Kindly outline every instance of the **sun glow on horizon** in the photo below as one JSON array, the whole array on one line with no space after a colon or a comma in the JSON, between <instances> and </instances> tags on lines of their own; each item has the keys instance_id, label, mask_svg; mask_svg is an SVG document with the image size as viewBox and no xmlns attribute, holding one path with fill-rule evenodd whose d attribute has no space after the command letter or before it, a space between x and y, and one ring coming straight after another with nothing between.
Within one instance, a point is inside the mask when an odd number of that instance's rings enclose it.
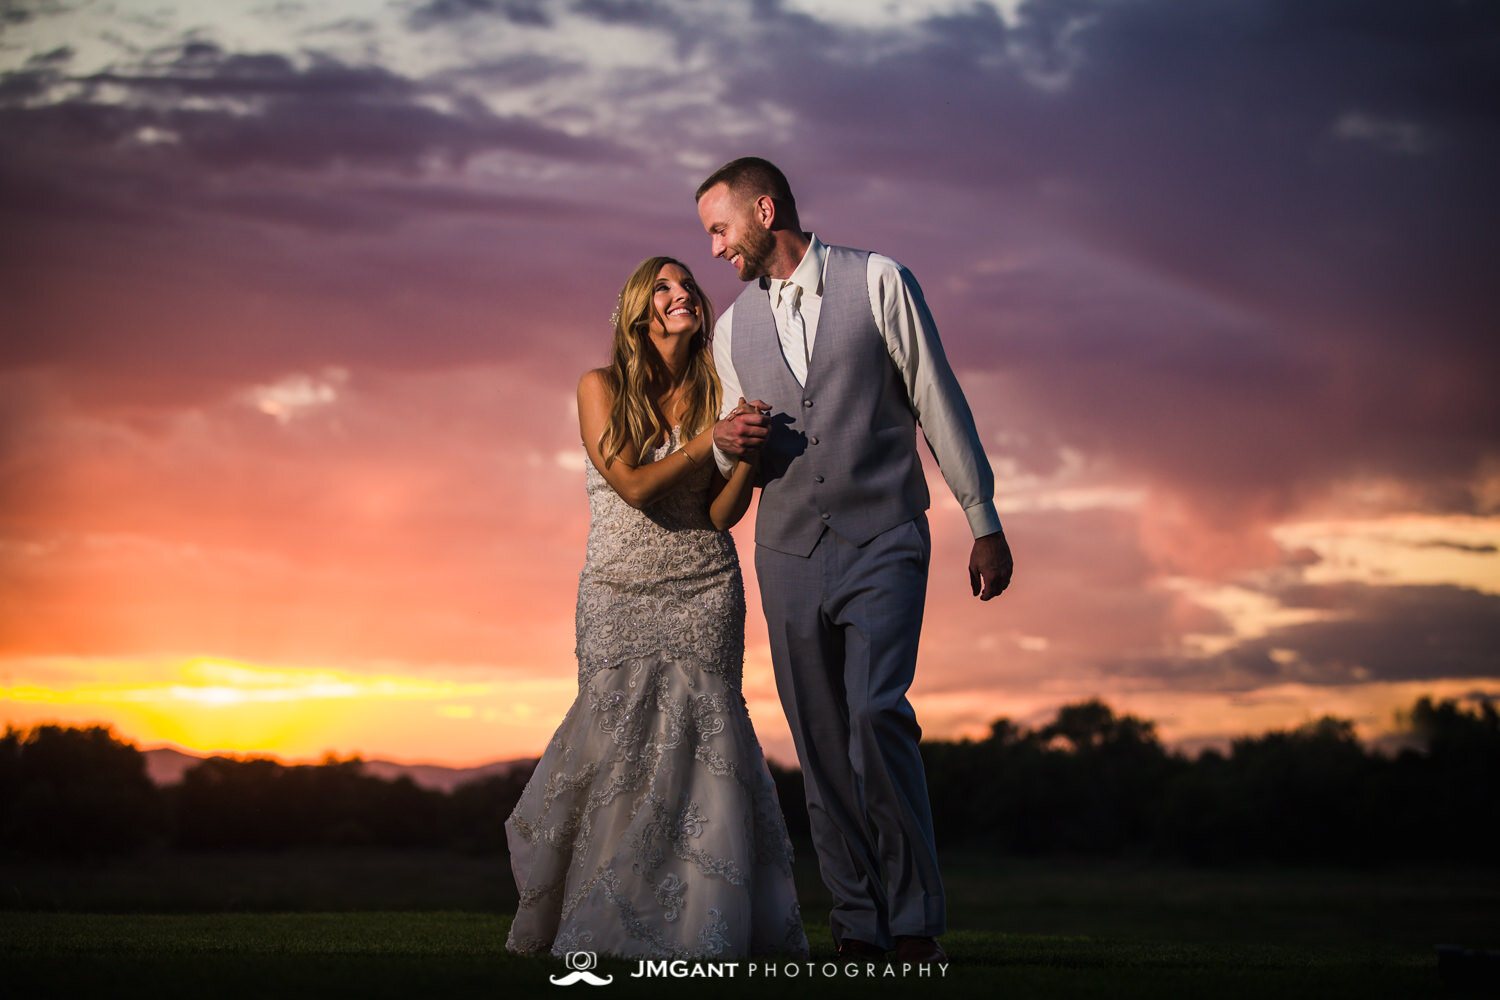
<instances>
[{"instance_id":1,"label":"sun glow on horizon","mask_svg":"<svg viewBox=\"0 0 1500 1000\"><path fill-rule=\"evenodd\" d=\"M213 657L171 661L32 661L25 671L38 679L2 687L7 725L68 724L109 724L126 738L145 744L168 743L195 752L267 753L286 759L352 754L476 763L530 754L544 744L577 690L572 676L532 679L499 669L484 671L480 680L451 680L388 668L379 673L320 667L260 666ZM8 677L20 672L14 660L3 670Z\"/></svg>"},{"instance_id":2,"label":"sun glow on horizon","mask_svg":"<svg viewBox=\"0 0 1500 1000\"><path fill-rule=\"evenodd\" d=\"M460 767L539 755L577 692L573 676L538 679L509 676L478 682L456 682L395 673L363 674L348 670L256 666L222 659L198 658L168 664L156 661L154 679L122 662L52 664L47 682L4 687L5 725L110 725L120 737L147 749L165 745L190 753L270 756L287 763L318 761L330 755ZM993 720L1005 715L1028 727L1045 724L1060 706L1098 697L1115 709L1157 723L1157 733L1169 747L1226 746L1234 738L1293 728L1326 714L1352 719L1361 738L1375 743L1399 730L1400 715L1422 696L1463 699L1476 690L1500 687L1500 677L1319 686L1286 683L1255 691L1170 691L1146 687L1090 690L1053 683L1021 696L1002 696L993 691L959 690L912 694L927 739L983 738ZM793 767L797 762L772 689L748 699L752 717L768 758ZM62 665L79 674L109 668L132 681L112 684L85 680L71 686L60 675ZM0 675L15 670L13 661L0 667Z\"/></svg>"}]
</instances>

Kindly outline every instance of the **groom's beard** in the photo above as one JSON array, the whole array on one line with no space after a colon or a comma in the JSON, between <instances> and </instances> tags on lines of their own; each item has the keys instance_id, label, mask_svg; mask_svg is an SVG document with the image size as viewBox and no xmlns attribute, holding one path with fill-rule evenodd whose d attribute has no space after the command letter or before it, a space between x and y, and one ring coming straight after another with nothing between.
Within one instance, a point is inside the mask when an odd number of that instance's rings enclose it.
<instances>
[{"instance_id":1,"label":"groom's beard","mask_svg":"<svg viewBox=\"0 0 1500 1000\"><path fill-rule=\"evenodd\" d=\"M739 246L734 248L734 253L740 257L740 266L737 276L744 282L755 281L767 275L766 262L774 246L774 239L769 230L755 229L748 234Z\"/></svg>"}]
</instances>

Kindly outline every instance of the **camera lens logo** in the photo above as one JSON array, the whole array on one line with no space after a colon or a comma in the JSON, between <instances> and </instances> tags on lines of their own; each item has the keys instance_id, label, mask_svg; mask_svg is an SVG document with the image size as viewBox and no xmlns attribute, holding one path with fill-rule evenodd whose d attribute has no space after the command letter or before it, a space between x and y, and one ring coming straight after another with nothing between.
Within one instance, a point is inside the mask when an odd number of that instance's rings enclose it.
<instances>
[{"instance_id":1,"label":"camera lens logo","mask_svg":"<svg viewBox=\"0 0 1500 1000\"><path fill-rule=\"evenodd\" d=\"M590 971L597 966L597 956L594 952L580 951L567 952L564 958L564 965L572 971L563 976L553 976L549 977L551 983L560 986L570 986L582 982L595 986L610 985L613 981L613 976L601 977Z\"/></svg>"}]
</instances>

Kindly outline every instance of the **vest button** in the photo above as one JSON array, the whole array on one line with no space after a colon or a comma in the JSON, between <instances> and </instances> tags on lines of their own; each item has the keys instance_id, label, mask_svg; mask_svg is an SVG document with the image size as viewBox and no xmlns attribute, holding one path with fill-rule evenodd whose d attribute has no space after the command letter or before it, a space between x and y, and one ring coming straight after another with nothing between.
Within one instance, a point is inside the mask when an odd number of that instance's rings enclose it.
<instances>
[{"instance_id":1,"label":"vest button","mask_svg":"<svg viewBox=\"0 0 1500 1000\"><path fill-rule=\"evenodd\" d=\"M814 475L813 479L815 483L820 483L820 484L824 482L824 477L821 475Z\"/></svg>"},{"instance_id":2,"label":"vest button","mask_svg":"<svg viewBox=\"0 0 1500 1000\"><path fill-rule=\"evenodd\" d=\"M825 512L819 516L824 520L828 520L832 517L830 513Z\"/></svg>"},{"instance_id":3,"label":"vest button","mask_svg":"<svg viewBox=\"0 0 1500 1000\"><path fill-rule=\"evenodd\" d=\"M808 440L810 444L815 445L819 443L818 437L814 436L810 436Z\"/></svg>"},{"instance_id":4,"label":"vest button","mask_svg":"<svg viewBox=\"0 0 1500 1000\"><path fill-rule=\"evenodd\" d=\"M804 408L809 408L813 406L813 401L809 399L804 399L803 404Z\"/></svg>"}]
</instances>

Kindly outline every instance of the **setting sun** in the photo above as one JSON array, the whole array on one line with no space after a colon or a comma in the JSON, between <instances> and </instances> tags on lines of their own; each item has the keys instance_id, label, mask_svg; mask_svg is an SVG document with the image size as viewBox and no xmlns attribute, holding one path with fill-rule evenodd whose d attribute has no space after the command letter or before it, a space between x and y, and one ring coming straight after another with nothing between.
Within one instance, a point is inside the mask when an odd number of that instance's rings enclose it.
<instances>
[{"instance_id":1,"label":"setting sun","mask_svg":"<svg viewBox=\"0 0 1500 1000\"><path fill-rule=\"evenodd\" d=\"M572 678L542 682L449 681L390 673L364 674L347 670L261 666L202 657L177 663L52 661L44 665L51 682L4 688L8 722L24 726L46 721L107 722L145 744L164 742L198 752L224 751L269 753L289 758L305 758L329 752L393 755L407 760L430 759L475 763L528 754L547 736L536 728L552 723L573 694ZM546 720L535 722L533 703L512 700L519 691L549 706ZM130 681L108 681L107 675L131 677Z\"/></svg>"}]
</instances>

